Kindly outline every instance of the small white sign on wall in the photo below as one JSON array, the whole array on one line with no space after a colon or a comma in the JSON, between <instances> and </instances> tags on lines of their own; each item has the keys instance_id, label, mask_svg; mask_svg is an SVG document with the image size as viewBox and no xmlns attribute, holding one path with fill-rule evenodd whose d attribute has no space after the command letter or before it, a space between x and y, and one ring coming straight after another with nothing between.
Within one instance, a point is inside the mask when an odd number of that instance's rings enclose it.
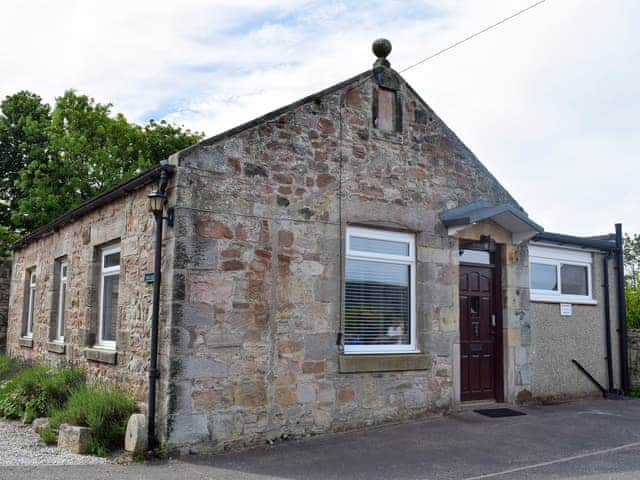
<instances>
[{"instance_id":1,"label":"small white sign on wall","mask_svg":"<svg viewBox=\"0 0 640 480\"><path fill-rule=\"evenodd\" d=\"M560 315L563 316L571 316L572 314L572 304L568 303L561 303L560 306Z\"/></svg>"}]
</instances>

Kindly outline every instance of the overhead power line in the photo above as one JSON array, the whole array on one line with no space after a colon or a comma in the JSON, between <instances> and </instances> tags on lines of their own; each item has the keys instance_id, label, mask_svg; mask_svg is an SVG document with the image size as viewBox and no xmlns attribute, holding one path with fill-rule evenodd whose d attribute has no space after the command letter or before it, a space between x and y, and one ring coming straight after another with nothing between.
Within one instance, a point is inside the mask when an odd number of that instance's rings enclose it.
<instances>
[{"instance_id":1,"label":"overhead power line","mask_svg":"<svg viewBox=\"0 0 640 480\"><path fill-rule=\"evenodd\" d=\"M399 71L400 74L423 63L445 52L454 48L459 45L468 41L522 14L545 2L547 0L541 0L537 2L483 29L429 56Z\"/></svg>"}]
</instances>

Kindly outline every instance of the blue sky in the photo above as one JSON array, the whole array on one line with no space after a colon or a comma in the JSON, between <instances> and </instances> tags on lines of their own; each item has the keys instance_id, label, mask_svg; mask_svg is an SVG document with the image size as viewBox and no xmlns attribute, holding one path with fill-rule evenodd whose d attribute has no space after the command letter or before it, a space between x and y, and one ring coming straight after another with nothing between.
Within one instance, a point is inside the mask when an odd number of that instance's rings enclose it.
<instances>
[{"instance_id":1,"label":"blue sky","mask_svg":"<svg viewBox=\"0 0 640 480\"><path fill-rule=\"evenodd\" d=\"M164 119L213 135L369 68L374 60L369 47L374 38L387 37L393 42L392 65L398 70L528 5L534 0L353 1L229 0L134 1L114 0L107 2L25 0L1 3L0 10L0 96L29 88L50 101L70 87L113 105L132 120ZM523 205L532 218L548 230L576 234L611 232L614 222L622 221L628 231L640 232L639 194L640 164L635 157L639 147L640 89L640 31L634 23L640 16L640 1L549 0L531 11L404 74L408 81Z\"/></svg>"}]
</instances>

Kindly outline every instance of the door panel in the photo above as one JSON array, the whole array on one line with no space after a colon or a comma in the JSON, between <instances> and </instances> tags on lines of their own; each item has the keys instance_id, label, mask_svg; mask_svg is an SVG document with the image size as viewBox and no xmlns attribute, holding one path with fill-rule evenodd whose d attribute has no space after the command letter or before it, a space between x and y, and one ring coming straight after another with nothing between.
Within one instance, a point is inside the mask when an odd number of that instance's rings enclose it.
<instances>
[{"instance_id":1,"label":"door panel","mask_svg":"<svg viewBox=\"0 0 640 480\"><path fill-rule=\"evenodd\" d=\"M489 267L474 266L461 264L460 269L460 323L461 367L461 401L471 400L496 399L497 351L496 341L497 337L496 327L492 322L492 316L496 313L493 306L497 304L494 297L494 280L493 269Z\"/></svg>"}]
</instances>

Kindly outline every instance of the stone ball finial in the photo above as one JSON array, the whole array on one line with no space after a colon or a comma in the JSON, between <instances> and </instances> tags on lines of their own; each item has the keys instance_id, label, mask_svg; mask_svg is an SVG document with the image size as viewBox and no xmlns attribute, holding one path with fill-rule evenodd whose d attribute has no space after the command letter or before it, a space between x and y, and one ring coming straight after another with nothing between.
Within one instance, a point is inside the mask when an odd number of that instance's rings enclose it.
<instances>
[{"instance_id":1,"label":"stone ball finial","mask_svg":"<svg viewBox=\"0 0 640 480\"><path fill-rule=\"evenodd\" d=\"M384 59L391 53L392 47L391 43L388 39L380 38L374 41L372 45L372 50L375 55L379 58Z\"/></svg>"}]
</instances>

